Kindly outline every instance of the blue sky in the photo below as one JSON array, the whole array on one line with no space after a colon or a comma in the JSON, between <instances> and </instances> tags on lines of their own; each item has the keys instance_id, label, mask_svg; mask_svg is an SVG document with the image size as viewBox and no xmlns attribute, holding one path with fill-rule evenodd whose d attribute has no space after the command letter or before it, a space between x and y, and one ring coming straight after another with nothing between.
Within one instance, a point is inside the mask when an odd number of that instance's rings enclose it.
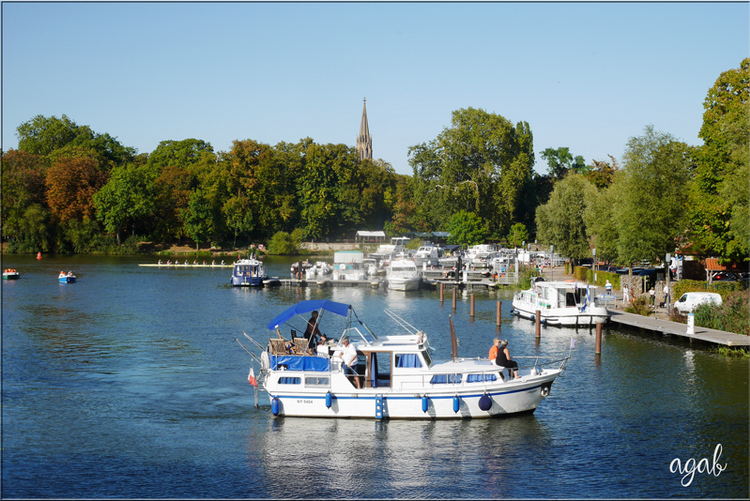
<instances>
[{"instance_id":1,"label":"blue sky","mask_svg":"<svg viewBox=\"0 0 750 501\"><path fill-rule=\"evenodd\" d=\"M750 50L748 31L750 9L747 3L643 3L2 3L2 149L17 148L16 127L37 115L67 117L100 133L108 133L142 153L149 153L163 140L201 139L210 142L216 151L229 151L233 140L249 138L272 145L310 137L319 143L355 144L365 96L374 156L390 163L398 173L413 174L408 162L408 147L433 140L450 123L452 111L474 106L514 121L528 121L534 136L537 172L547 172L541 150L566 146L589 162L612 155L620 161L628 138L641 135L646 124L688 143L698 145L704 98L722 71L738 67Z\"/></svg>"}]
</instances>

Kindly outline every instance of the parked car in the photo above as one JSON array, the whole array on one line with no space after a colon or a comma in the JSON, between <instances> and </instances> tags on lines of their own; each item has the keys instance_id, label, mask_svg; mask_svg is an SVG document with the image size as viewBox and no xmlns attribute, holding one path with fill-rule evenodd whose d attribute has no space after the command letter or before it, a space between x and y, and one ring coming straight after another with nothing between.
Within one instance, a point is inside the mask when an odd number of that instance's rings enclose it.
<instances>
[{"instance_id":1,"label":"parked car","mask_svg":"<svg viewBox=\"0 0 750 501\"><path fill-rule=\"evenodd\" d=\"M722 305L722 299L719 293L703 292L690 292L682 295L674 304L674 309L685 315L695 310L700 304L707 303L712 303L718 306Z\"/></svg>"},{"instance_id":2,"label":"parked car","mask_svg":"<svg viewBox=\"0 0 750 501\"><path fill-rule=\"evenodd\" d=\"M735 281L737 280L737 276L733 273L729 272L720 272L713 276L712 281Z\"/></svg>"}]
</instances>

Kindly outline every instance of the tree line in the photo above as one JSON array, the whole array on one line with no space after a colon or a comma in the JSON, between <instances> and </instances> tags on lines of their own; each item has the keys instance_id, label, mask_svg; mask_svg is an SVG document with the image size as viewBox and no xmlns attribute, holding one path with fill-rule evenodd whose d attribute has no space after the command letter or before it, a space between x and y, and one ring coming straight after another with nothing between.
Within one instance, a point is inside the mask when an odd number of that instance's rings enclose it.
<instances>
[{"instance_id":1,"label":"tree line","mask_svg":"<svg viewBox=\"0 0 750 501\"><path fill-rule=\"evenodd\" d=\"M351 238L358 229L383 229L394 235L417 231L449 231L454 243L469 245L490 239L514 245L533 239L555 246L556 251L574 258L589 257L594 246L598 256L616 262L655 258L680 246L698 254L733 259L747 257L747 112L748 60L744 60L740 69L723 73L706 97L701 147L690 147L648 125L642 136L630 139L621 168L613 157L587 163L564 147L546 149L540 153L549 166L547 174L536 173L533 135L528 122L513 123L500 115L469 107L452 112L451 123L435 139L409 148L408 159L414 175L399 175L383 160L360 160L354 148L343 144L319 144L310 138L272 146L252 139L233 141L230 152L215 152L210 143L197 139L161 142L153 152L140 154L106 133L98 133L67 118L37 116L17 127L18 148L2 153L2 231L7 250L22 252L51 251L80 253L131 248L136 241L242 244L268 242L279 232L294 233L307 240Z\"/></svg>"}]
</instances>

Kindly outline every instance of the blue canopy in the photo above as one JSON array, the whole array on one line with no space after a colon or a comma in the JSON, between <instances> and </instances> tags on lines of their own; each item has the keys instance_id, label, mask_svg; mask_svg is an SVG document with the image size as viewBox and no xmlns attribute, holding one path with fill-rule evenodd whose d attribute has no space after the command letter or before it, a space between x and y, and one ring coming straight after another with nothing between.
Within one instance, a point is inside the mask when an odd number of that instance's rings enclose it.
<instances>
[{"instance_id":1,"label":"blue canopy","mask_svg":"<svg viewBox=\"0 0 750 501\"><path fill-rule=\"evenodd\" d=\"M266 328L271 329L276 329L281 325L289 320L298 314L303 314L322 309L342 316L346 317L351 306L347 304L339 303L328 300L306 300L300 302L286 310L271 321Z\"/></svg>"}]
</instances>

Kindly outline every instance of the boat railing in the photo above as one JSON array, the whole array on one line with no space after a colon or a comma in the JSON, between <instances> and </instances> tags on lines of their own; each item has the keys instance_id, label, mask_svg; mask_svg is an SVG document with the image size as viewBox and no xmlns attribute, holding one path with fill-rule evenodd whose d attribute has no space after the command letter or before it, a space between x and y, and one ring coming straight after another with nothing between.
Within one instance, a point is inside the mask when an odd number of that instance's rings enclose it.
<instances>
[{"instance_id":1,"label":"boat railing","mask_svg":"<svg viewBox=\"0 0 750 501\"><path fill-rule=\"evenodd\" d=\"M540 362L540 359L545 359L549 357L531 356L514 357L514 360L533 360L533 362L522 365L519 363L517 370L531 369L532 374L538 375L543 367L558 365L557 369L563 371L570 356L553 360ZM415 378L409 381L402 381L397 391L402 391L422 389L429 386L432 378L436 374L414 374ZM490 367L482 370L472 369L466 372L460 372L466 376L458 385L463 386L467 384L468 375L475 374L481 374L484 381L481 385L487 385L486 374L498 374L509 368L493 365ZM480 387L480 383L468 383L472 387ZM460 374L457 370L456 374Z\"/></svg>"}]
</instances>

